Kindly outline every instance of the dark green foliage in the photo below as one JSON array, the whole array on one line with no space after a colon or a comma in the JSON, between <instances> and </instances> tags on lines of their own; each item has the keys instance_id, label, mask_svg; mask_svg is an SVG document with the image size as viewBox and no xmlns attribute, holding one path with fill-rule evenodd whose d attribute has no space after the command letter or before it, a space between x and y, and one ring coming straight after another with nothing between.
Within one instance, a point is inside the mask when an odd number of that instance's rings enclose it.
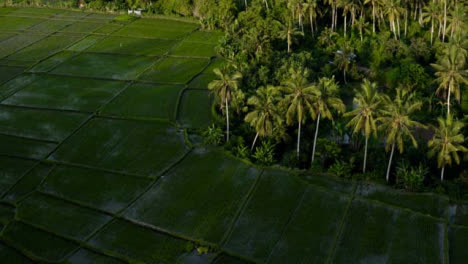
<instances>
[{"instance_id":1,"label":"dark green foliage","mask_svg":"<svg viewBox=\"0 0 468 264\"><path fill-rule=\"evenodd\" d=\"M48 176L42 185L41 191L45 192L74 201L88 205L88 206L115 213L126 207L136 198L150 185L151 181L147 179L118 174L114 174L105 172L73 167L58 166Z\"/></svg>"},{"instance_id":2,"label":"dark green foliage","mask_svg":"<svg viewBox=\"0 0 468 264\"><path fill-rule=\"evenodd\" d=\"M425 167L421 164L417 167L411 167L406 163L401 163L396 169L396 173L397 181L401 181L406 189L414 191L422 190L423 184L424 179L429 171L427 167Z\"/></svg>"},{"instance_id":3,"label":"dark green foliage","mask_svg":"<svg viewBox=\"0 0 468 264\"><path fill-rule=\"evenodd\" d=\"M224 137L222 129L214 124L212 124L212 125L206 128L202 133L204 143L208 145L213 145L215 146L220 145Z\"/></svg>"},{"instance_id":4,"label":"dark green foliage","mask_svg":"<svg viewBox=\"0 0 468 264\"><path fill-rule=\"evenodd\" d=\"M338 177L343 177L350 178L352 169L352 165L349 164L345 162L339 160L329 167L328 171Z\"/></svg>"},{"instance_id":5,"label":"dark green foliage","mask_svg":"<svg viewBox=\"0 0 468 264\"><path fill-rule=\"evenodd\" d=\"M274 159L275 144L272 141L268 140L264 140L266 141L262 141L261 145L255 149L255 152L252 157L260 164L263 165L269 165L273 164L275 160Z\"/></svg>"}]
</instances>

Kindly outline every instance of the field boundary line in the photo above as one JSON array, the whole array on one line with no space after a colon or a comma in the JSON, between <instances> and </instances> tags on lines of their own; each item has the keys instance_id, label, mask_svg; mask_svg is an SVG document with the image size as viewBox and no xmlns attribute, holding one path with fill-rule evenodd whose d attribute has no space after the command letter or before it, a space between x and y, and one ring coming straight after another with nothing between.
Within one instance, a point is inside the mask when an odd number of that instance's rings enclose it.
<instances>
[{"instance_id":1,"label":"field boundary line","mask_svg":"<svg viewBox=\"0 0 468 264\"><path fill-rule=\"evenodd\" d=\"M27 259L32 262L35 261L35 260L30 257L31 256L26 255L20 250L15 247L14 247L6 242L3 237L0 240L0 244L1 244L13 251Z\"/></svg>"},{"instance_id":2,"label":"field boundary line","mask_svg":"<svg viewBox=\"0 0 468 264\"><path fill-rule=\"evenodd\" d=\"M39 161L35 161L36 163L29 169L24 172L18 179L15 183L11 185L8 189L3 192L2 193L0 197L1 197L2 201L3 201L8 192L15 186L16 186L21 179L35 169L40 163Z\"/></svg>"},{"instance_id":3,"label":"field boundary line","mask_svg":"<svg viewBox=\"0 0 468 264\"><path fill-rule=\"evenodd\" d=\"M347 220L351 205L355 198L355 194L357 187L357 183L354 187L347 204L345 209L343 213L343 215L337 230L325 263L329 264L332 263L332 262L335 257L336 252L342 236L343 234L345 225Z\"/></svg>"},{"instance_id":4,"label":"field boundary line","mask_svg":"<svg viewBox=\"0 0 468 264\"><path fill-rule=\"evenodd\" d=\"M46 107L42 107L32 106L13 104L3 102L5 101L9 98L5 98L3 101L1 101L0 105L6 107L18 108L35 110L42 111L51 111L69 113L88 114L88 115L93 113L94 112L81 110L67 109L52 108Z\"/></svg>"},{"instance_id":5,"label":"field boundary line","mask_svg":"<svg viewBox=\"0 0 468 264\"><path fill-rule=\"evenodd\" d=\"M42 139L34 137L18 135L2 132L0 130L0 135L7 136L24 139L30 140L43 142L47 143L58 144L60 141L46 139Z\"/></svg>"}]
</instances>

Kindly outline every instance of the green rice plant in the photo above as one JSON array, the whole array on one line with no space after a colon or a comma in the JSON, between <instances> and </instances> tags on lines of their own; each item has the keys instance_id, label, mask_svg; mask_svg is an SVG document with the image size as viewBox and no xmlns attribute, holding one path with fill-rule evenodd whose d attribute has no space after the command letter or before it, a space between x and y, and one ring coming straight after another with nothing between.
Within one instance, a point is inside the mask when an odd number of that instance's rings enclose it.
<instances>
[{"instance_id":1,"label":"green rice plant","mask_svg":"<svg viewBox=\"0 0 468 264\"><path fill-rule=\"evenodd\" d=\"M46 20L38 18L13 17L4 16L0 18L0 30L24 30L42 22Z\"/></svg>"},{"instance_id":2,"label":"green rice plant","mask_svg":"<svg viewBox=\"0 0 468 264\"><path fill-rule=\"evenodd\" d=\"M76 21L76 22L62 29L61 32L65 32L84 33L91 33L97 30L105 24L103 23L99 23L80 21Z\"/></svg>"},{"instance_id":3,"label":"green rice plant","mask_svg":"<svg viewBox=\"0 0 468 264\"><path fill-rule=\"evenodd\" d=\"M188 85L189 88L206 89L208 89L208 84L212 81L216 79L216 76L213 74L207 74L204 73L197 75Z\"/></svg>"},{"instance_id":4,"label":"green rice plant","mask_svg":"<svg viewBox=\"0 0 468 264\"><path fill-rule=\"evenodd\" d=\"M123 26L118 24L112 23L107 23L92 33L99 34L107 34L105 35L111 34L121 29Z\"/></svg>"},{"instance_id":5,"label":"green rice plant","mask_svg":"<svg viewBox=\"0 0 468 264\"><path fill-rule=\"evenodd\" d=\"M19 203L17 211L17 218L24 222L34 224L40 226L57 234L79 240L84 240L91 234L99 229L105 224L110 221L112 217L87 208L81 207L52 197L37 193L35 193Z\"/></svg>"},{"instance_id":6,"label":"green rice plant","mask_svg":"<svg viewBox=\"0 0 468 264\"><path fill-rule=\"evenodd\" d=\"M36 166L30 171L19 179L9 190L5 195L4 199L11 202L16 202L32 192L36 190L36 189L51 170L51 165L47 165L41 163Z\"/></svg>"},{"instance_id":7,"label":"green rice plant","mask_svg":"<svg viewBox=\"0 0 468 264\"><path fill-rule=\"evenodd\" d=\"M167 82L174 83L184 84L190 81L193 77L199 73L208 65L209 61L208 59L194 58L180 58L168 57L159 62L154 65L139 78L143 80L155 82L169 83Z\"/></svg>"},{"instance_id":8,"label":"green rice plant","mask_svg":"<svg viewBox=\"0 0 468 264\"><path fill-rule=\"evenodd\" d=\"M115 34L113 35L136 37L152 38L173 39L179 39L196 29L198 26L197 24L181 22L172 20L158 19L140 19L124 27L120 30L112 34Z\"/></svg>"},{"instance_id":9,"label":"green rice plant","mask_svg":"<svg viewBox=\"0 0 468 264\"><path fill-rule=\"evenodd\" d=\"M69 47L68 46L67 50L79 52L83 51L94 45L96 43L105 37L106 36L98 35L90 35L88 36Z\"/></svg>"},{"instance_id":10,"label":"green rice plant","mask_svg":"<svg viewBox=\"0 0 468 264\"><path fill-rule=\"evenodd\" d=\"M291 216L291 220L286 227L282 236L277 242L268 260L276 263L325 263L332 250L333 242L338 231L348 202L350 197L312 187L308 187L294 214Z\"/></svg>"},{"instance_id":11,"label":"green rice plant","mask_svg":"<svg viewBox=\"0 0 468 264\"><path fill-rule=\"evenodd\" d=\"M95 235L89 242L94 247L111 252L116 255L122 256L137 261L149 263L176 263L177 258L185 252L185 241L174 238L142 227L123 220L115 220L106 226Z\"/></svg>"},{"instance_id":12,"label":"green rice plant","mask_svg":"<svg viewBox=\"0 0 468 264\"><path fill-rule=\"evenodd\" d=\"M220 58L215 58L211 60L209 65L204 69L203 73L206 74L213 74L214 76L213 70L216 68L220 68L227 63L226 62L224 59Z\"/></svg>"},{"instance_id":13,"label":"green rice plant","mask_svg":"<svg viewBox=\"0 0 468 264\"><path fill-rule=\"evenodd\" d=\"M86 51L105 53L127 54L132 55L144 55L159 56L164 54L177 42L173 40L162 40L139 38L135 38L112 36L110 36L99 42Z\"/></svg>"},{"instance_id":14,"label":"green rice plant","mask_svg":"<svg viewBox=\"0 0 468 264\"><path fill-rule=\"evenodd\" d=\"M208 127L213 121L211 109L212 103L212 98L208 91L200 90L191 90L189 89L184 91L180 100L178 112L178 121L183 127L195 129L199 129Z\"/></svg>"},{"instance_id":15,"label":"green rice plant","mask_svg":"<svg viewBox=\"0 0 468 264\"><path fill-rule=\"evenodd\" d=\"M19 34L1 42L0 49L0 58L2 58L12 54L17 51L23 49L23 48L32 44L42 39L47 37L46 35L42 35L36 34L35 35L29 34Z\"/></svg>"},{"instance_id":16,"label":"green rice plant","mask_svg":"<svg viewBox=\"0 0 468 264\"><path fill-rule=\"evenodd\" d=\"M15 263L30 264L34 263L31 260L21 254L16 250L8 246L4 243L0 243L0 259L10 261L10 263Z\"/></svg>"},{"instance_id":17,"label":"green rice plant","mask_svg":"<svg viewBox=\"0 0 468 264\"><path fill-rule=\"evenodd\" d=\"M24 68L22 67L16 67L0 66L0 84L1 84L11 79L24 71Z\"/></svg>"},{"instance_id":18,"label":"green rice plant","mask_svg":"<svg viewBox=\"0 0 468 264\"><path fill-rule=\"evenodd\" d=\"M468 243L468 227L449 227L449 246L450 244L449 253L449 263L454 264L463 264L468 258L468 251L466 250L466 246Z\"/></svg>"},{"instance_id":19,"label":"green rice plant","mask_svg":"<svg viewBox=\"0 0 468 264\"><path fill-rule=\"evenodd\" d=\"M73 52L69 51L64 51L60 52L38 63L32 67L29 71L34 73L35 72L48 72L57 66L69 59L78 54L78 53Z\"/></svg>"},{"instance_id":20,"label":"green rice plant","mask_svg":"<svg viewBox=\"0 0 468 264\"><path fill-rule=\"evenodd\" d=\"M31 169L35 166L36 162L29 160L20 159L16 158L5 157L1 157L0 160L0 197L19 180L25 174Z\"/></svg>"},{"instance_id":21,"label":"green rice plant","mask_svg":"<svg viewBox=\"0 0 468 264\"><path fill-rule=\"evenodd\" d=\"M77 249L79 245L73 242L64 239L31 226L20 222L14 221L6 226L3 232L3 238L6 240L8 244L12 245L16 248L20 249L26 253L50 262L59 262L70 253Z\"/></svg>"},{"instance_id":22,"label":"green rice plant","mask_svg":"<svg viewBox=\"0 0 468 264\"><path fill-rule=\"evenodd\" d=\"M1 85L0 86L0 100L2 100L13 94L17 91L33 82L35 80L36 76L32 75L21 75Z\"/></svg>"},{"instance_id":23,"label":"green rice plant","mask_svg":"<svg viewBox=\"0 0 468 264\"><path fill-rule=\"evenodd\" d=\"M67 263L76 264L93 264L97 263L102 264L125 264L126 262L119 260L116 258L109 257L95 252L87 249L83 248L79 250L74 254L67 260Z\"/></svg>"},{"instance_id":24,"label":"green rice plant","mask_svg":"<svg viewBox=\"0 0 468 264\"><path fill-rule=\"evenodd\" d=\"M13 220L15 216L15 212L16 208L12 205L11 205L4 203L0 203L0 226L2 227L6 225L12 220ZM1 232L1 227L0 230Z\"/></svg>"},{"instance_id":25,"label":"green rice plant","mask_svg":"<svg viewBox=\"0 0 468 264\"><path fill-rule=\"evenodd\" d=\"M185 40L191 42L197 42L209 44L217 44L220 39L224 36L224 32L208 31L196 31L189 35Z\"/></svg>"},{"instance_id":26,"label":"green rice plant","mask_svg":"<svg viewBox=\"0 0 468 264\"><path fill-rule=\"evenodd\" d=\"M275 144L273 143L269 140L262 141L262 144L258 147L256 149L254 155L253 153L253 157L259 164L264 165L270 165L274 163L274 152Z\"/></svg>"},{"instance_id":27,"label":"green rice plant","mask_svg":"<svg viewBox=\"0 0 468 264\"><path fill-rule=\"evenodd\" d=\"M15 33L6 33L0 32L0 42L7 39L12 37L16 35Z\"/></svg>"},{"instance_id":28,"label":"green rice plant","mask_svg":"<svg viewBox=\"0 0 468 264\"><path fill-rule=\"evenodd\" d=\"M149 84L137 83L127 88L116 98L111 102L102 110L102 114L107 115L125 117L152 118L157 118L170 120L174 119L178 97L184 87L180 85L155 85Z\"/></svg>"},{"instance_id":29,"label":"green rice plant","mask_svg":"<svg viewBox=\"0 0 468 264\"><path fill-rule=\"evenodd\" d=\"M143 71L153 64L154 59L153 58L138 56L129 56L102 54L89 54L83 53L63 63L52 71L53 73L80 76L126 80L130 80L134 79Z\"/></svg>"},{"instance_id":30,"label":"green rice plant","mask_svg":"<svg viewBox=\"0 0 468 264\"><path fill-rule=\"evenodd\" d=\"M93 112L109 101L113 97L128 85L122 82L102 80L88 79L71 77L53 76L37 76L33 82L25 87L2 102L3 104L21 106L66 110L75 110Z\"/></svg>"},{"instance_id":31,"label":"green rice plant","mask_svg":"<svg viewBox=\"0 0 468 264\"><path fill-rule=\"evenodd\" d=\"M219 243L229 228L230 224L241 206L244 199L259 173L257 169L248 166L240 161L229 158L214 150L201 148L194 150L176 167L159 180L159 184L155 185L141 198L125 212L125 216L158 226L170 231L197 239L214 243Z\"/></svg>"},{"instance_id":32,"label":"green rice plant","mask_svg":"<svg viewBox=\"0 0 468 264\"><path fill-rule=\"evenodd\" d=\"M60 51L80 39L76 36L50 36L35 43L19 51L14 54L9 56L8 59L17 60L34 61L38 61L42 59L46 58Z\"/></svg>"},{"instance_id":33,"label":"green rice plant","mask_svg":"<svg viewBox=\"0 0 468 264\"><path fill-rule=\"evenodd\" d=\"M64 143L60 147L50 158L56 160L82 164L125 172L155 177L164 169L168 167L181 158L187 150L184 139L183 133L171 127L166 123L142 121L137 121L97 118L95 118L90 121Z\"/></svg>"},{"instance_id":34,"label":"green rice plant","mask_svg":"<svg viewBox=\"0 0 468 264\"><path fill-rule=\"evenodd\" d=\"M29 139L5 135L0 135L0 144L3 148L0 148L0 155L9 155L27 158L41 159L46 157L52 150L56 148L57 144L55 143L51 143Z\"/></svg>"},{"instance_id":35,"label":"green rice plant","mask_svg":"<svg viewBox=\"0 0 468 264\"><path fill-rule=\"evenodd\" d=\"M5 106L0 106L0 133L11 135L35 138L36 139L56 141L60 141L67 137L72 132L82 123L87 119L88 115L79 113L62 112L47 110L41 110L21 108Z\"/></svg>"},{"instance_id":36,"label":"green rice plant","mask_svg":"<svg viewBox=\"0 0 468 264\"><path fill-rule=\"evenodd\" d=\"M381 185L362 184L357 187L356 194L365 198L375 200L396 206L406 208L436 217L443 218L447 215L448 205L448 198L439 195L427 193L414 193L405 191L397 190Z\"/></svg>"},{"instance_id":37,"label":"green rice plant","mask_svg":"<svg viewBox=\"0 0 468 264\"><path fill-rule=\"evenodd\" d=\"M58 166L51 172L45 180L40 189L43 192L49 193L59 197L63 197L66 199L79 202L88 206L115 213L121 210L127 206L135 199L144 192L151 183L149 179L105 172L75 167Z\"/></svg>"},{"instance_id":38,"label":"green rice plant","mask_svg":"<svg viewBox=\"0 0 468 264\"><path fill-rule=\"evenodd\" d=\"M196 57L211 57L216 56L215 48L216 44L211 44L195 42L192 42L184 40L176 47L171 51L171 55L179 56Z\"/></svg>"},{"instance_id":39,"label":"green rice plant","mask_svg":"<svg viewBox=\"0 0 468 264\"><path fill-rule=\"evenodd\" d=\"M245 256L260 262L266 262L277 242L282 237L283 231L290 217L296 209L305 191L305 185L296 178L284 171L268 169L264 171L253 194L248 203L240 215L233 227L231 233L223 247L224 248L239 255Z\"/></svg>"},{"instance_id":40,"label":"green rice plant","mask_svg":"<svg viewBox=\"0 0 468 264\"><path fill-rule=\"evenodd\" d=\"M35 25L27 29L29 31L32 33L38 33L36 32L47 33L52 33L60 30L64 28L73 23L74 23L74 21L66 20L47 20L43 22Z\"/></svg>"},{"instance_id":41,"label":"green rice plant","mask_svg":"<svg viewBox=\"0 0 468 264\"><path fill-rule=\"evenodd\" d=\"M329 174L315 173L307 173L302 175L301 175L305 180L314 185L329 189L335 191L345 193L351 193L354 189L356 183L351 181L342 179L337 177L333 177L333 176Z\"/></svg>"}]
</instances>

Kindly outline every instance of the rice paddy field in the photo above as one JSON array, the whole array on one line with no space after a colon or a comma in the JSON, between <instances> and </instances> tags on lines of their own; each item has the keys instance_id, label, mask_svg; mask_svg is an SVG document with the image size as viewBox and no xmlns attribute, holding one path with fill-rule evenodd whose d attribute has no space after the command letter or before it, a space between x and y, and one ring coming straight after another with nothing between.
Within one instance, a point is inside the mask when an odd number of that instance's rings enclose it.
<instances>
[{"instance_id":1,"label":"rice paddy field","mask_svg":"<svg viewBox=\"0 0 468 264\"><path fill-rule=\"evenodd\" d=\"M382 186L341 180L317 174L300 177L293 172L249 165L220 151L191 141L193 132L211 124L211 99L206 86L214 78L212 69L222 63L213 50L221 33L200 31L198 24L167 19L143 19L124 21L108 15L48 9L16 8L0 8L0 263L324 263L468 263L468 204L451 204L445 196L401 192Z\"/></svg>"}]
</instances>

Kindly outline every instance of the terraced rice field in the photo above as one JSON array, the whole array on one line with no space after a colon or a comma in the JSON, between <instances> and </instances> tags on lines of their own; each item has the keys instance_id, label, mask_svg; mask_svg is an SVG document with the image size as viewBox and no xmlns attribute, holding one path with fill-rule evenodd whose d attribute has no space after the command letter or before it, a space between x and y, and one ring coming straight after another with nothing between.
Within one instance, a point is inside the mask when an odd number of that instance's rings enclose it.
<instances>
[{"instance_id":1,"label":"terraced rice field","mask_svg":"<svg viewBox=\"0 0 468 264\"><path fill-rule=\"evenodd\" d=\"M211 123L211 99L207 91L207 83L213 79L212 69L222 63L213 50L221 33L200 31L197 24L166 19L141 19L130 22L115 22L114 16L49 9L0 8L0 263L7 263L373 263L468 263L468 204L451 205L447 198L431 194L411 194L363 183L343 181L322 175L299 176L290 171L254 167L212 148L192 142L192 132ZM209 246L209 252L199 255L195 249Z\"/></svg>"}]
</instances>

